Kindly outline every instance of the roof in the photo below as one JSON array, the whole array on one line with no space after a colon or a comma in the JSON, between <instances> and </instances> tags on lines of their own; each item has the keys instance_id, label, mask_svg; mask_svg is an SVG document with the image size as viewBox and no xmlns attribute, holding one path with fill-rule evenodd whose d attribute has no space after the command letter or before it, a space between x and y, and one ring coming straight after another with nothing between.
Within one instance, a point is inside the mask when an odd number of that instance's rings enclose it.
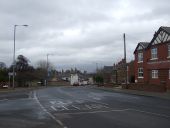
<instances>
[{"instance_id":1,"label":"roof","mask_svg":"<svg viewBox=\"0 0 170 128\"><path fill-rule=\"evenodd\" d=\"M149 42L140 42L140 43L143 47L145 50L149 44Z\"/></svg>"},{"instance_id":2,"label":"roof","mask_svg":"<svg viewBox=\"0 0 170 128\"><path fill-rule=\"evenodd\" d=\"M157 32L155 32L154 36L150 42L139 42L134 52L134 54L137 50L139 46L142 46L143 47L143 49L149 48L157 37L158 35L162 31L166 33L169 35L168 37L170 37L170 27L167 27L167 26L161 26L158 30ZM169 39L169 38L165 38L165 36L164 37L165 39ZM165 40L166 42L167 40ZM163 39L164 40L164 39Z\"/></svg>"},{"instance_id":3,"label":"roof","mask_svg":"<svg viewBox=\"0 0 170 128\"><path fill-rule=\"evenodd\" d=\"M148 47L149 43L150 42L139 42L134 52L134 54L137 50L139 46L142 46L144 50L145 49Z\"/></svg>"},{"instance_id":4,"label":"roof","mask_svg":"<svg viewBox=\"0 0 170 128\"><path fill-rule=\"evenodd\" d=\"M169 34L170 34L170 27L166 27L162 26L161 28Z\"/></svg>"},{"instance_id":5,"label":"roof","mask_svg":"<svg viewBox=\"0 0 170 128\"><path fill-rule=\"evenodd\" d=\"M151 46L154 42L156 40L157 37L159 38L158 35L160 34L161 31L165 32L166 33L170 36L170 27L161 26L158 30L157 32L155 32L154 37L152 39L148 47ZM168 39L167 37L166 39ZM165 36L164 36L165 39ZM163 39L164 40L164 39ZM167 41L167 40L166 41Z\"/></svg>"}]
</instances>

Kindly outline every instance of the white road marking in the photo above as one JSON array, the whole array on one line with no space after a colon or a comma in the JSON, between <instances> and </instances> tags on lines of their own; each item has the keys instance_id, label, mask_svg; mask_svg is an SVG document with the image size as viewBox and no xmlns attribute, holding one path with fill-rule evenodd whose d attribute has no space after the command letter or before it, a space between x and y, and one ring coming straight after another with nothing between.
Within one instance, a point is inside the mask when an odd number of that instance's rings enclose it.
<instances>
[{"instance_id":1,"label":"white road marking","mask_svg":"<svg viewBox=\"0 0 170 128\"><path fill-rule=\"evenodd\" d=\"M79 110L80 110L80 108L74 105L71 106L75 108Z\"/></svg>"},{"instance_id":2,"label":"white road marking","mask_svg":"<svg viewBox=\"0 0 170 128\"><path fill-rule=\"evenodd\" d=\"M57 101L50 101L50 103L54 105L56 102Z\"/></svg>"},{"instance_id":3,"label":"white road marking","mask_svg":"<svg viewBox=\"0 0 170 128\"><path fill-rule=\"evenodd\" d=\"M0 102L3 101L7 101L9 99L4 99L0 100Z\"/></svg>"},{"instance_id":4,"label":"white road marking","mask_svg":"<svg viewBox=\"0 0 170 128\"><path fill-rule=\"evenodd\" d=\"M64 124L59 120L54 117L56 116L54 116L49 112L48 112L46 108L45 110L45 107L41 104L36 95L36 91L34 91L34 98L39 105L41 107L44 112L45 112L53 119L60 125L65 128L66 128L68 127L64 126Z\"/></svg>"},{"instance_id":5,"label":"white road marking","mask_svg":"<svg viewBox=\"0 0 170 128\"><path fill-rule=\"evenodd\" d=\"M89 108L87 109L93 109L88 105L86 103L85 107Z\"/></svg>"},{"instance_id":6,"label":"white road marking","mask_svg":"<svg viewBox=\"0 0 170 128\"><path fill-rule=\"evenodd\" d=\"M88 100L78 97L75 98L77 98L79 99L75 101L86 101L98 103L106 105L107 105L109 104L97 101L92 100ZM75 97L74 95L73 95L69 93L67 93L63 91L60 89L57 90L71 97Z\"/></svg>"},{"instance_id":7,"label":"white road marking","mask_svg":"<svg viewBox=\"0 0 170 128\"><path fill-rule=\"evenodd\" d=\"M95 111L85 112L81 112L67 113L60 113L65 115L67 114L72 115L88 114L93 114L98 113L102 113L115 112L119 112L128 111L130 109L117 109L115 110L100 111Z\"/></svg>"},{"instance_id":8,"label":"white road marking","mask_svg":"<svg viewBox=\"0 0 170 128\"><path fill-rule=\"evenodd\" d=\"M63 105L61 106L66 110L70 110L68 108Z\"/></svg>"},{"instance_id":9,"label":"white road marking","mask_svg":"<svg viewBox=\"0 0 170 128\"><path fill-rule=\"evenodd\" d=\"M51 106L52 109L56 111L58 110L53 106Z\"/></svg>"},{"instance_id":10,"label":"white road marking","mask_svg":"<svg viewBox=\"0 0 170 128\"><path fill-rule=\"evenodd\" d=\"M152 115L157 116L168 118L170 118L170 116L163 114L155 113L141 110L135 109L131 109L131 108L128 110L132 111L141 112L139 113L144 113Z\"/></svg>"}]
</instances>

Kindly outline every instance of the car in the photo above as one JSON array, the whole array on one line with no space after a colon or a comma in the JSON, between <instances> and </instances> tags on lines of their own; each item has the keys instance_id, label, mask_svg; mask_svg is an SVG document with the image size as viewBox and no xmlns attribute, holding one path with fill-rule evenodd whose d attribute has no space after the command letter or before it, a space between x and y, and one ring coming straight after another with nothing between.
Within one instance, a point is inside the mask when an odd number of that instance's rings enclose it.
<instances>
[{"instance_id":1,"label":"car","mask_svg":"<svg viewBox=\"0 0 170 128\"><path fill-rule=\"evenodd\" d=\"M8 85L6 84L1 87L5 88L8 88Z\"/></svg>"}]
</instances>

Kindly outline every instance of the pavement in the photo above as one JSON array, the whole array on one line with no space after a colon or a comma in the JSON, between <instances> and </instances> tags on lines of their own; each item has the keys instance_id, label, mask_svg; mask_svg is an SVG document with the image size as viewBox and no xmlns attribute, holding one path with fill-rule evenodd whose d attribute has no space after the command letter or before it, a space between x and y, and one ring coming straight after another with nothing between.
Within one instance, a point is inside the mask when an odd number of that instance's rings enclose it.
<instances>
[{"instance_id":1,"label":"pavement","mask_svg":"<svg viewBox=\"0 0 170 128\"><path fill-rule=\"evenodd\" d=\"M34 90L5 93L0 94L0 128L65 128L128 128L170 128L170 104L169 100L161 98L144 96L105 90L94 87L88 86L83 87L51 87Z\"/></svg>"},{"instance_id":2,"label":"pavement","mask_svg":"<svg viewBox=\"0 0 170 128\"><path fill-rule=\"evenodd\" d=\"M155 97L159 98L168 99L170 100L170 92L155 92L143 91L128 89L123 89L121 86L117 87L99 87L95 86L96 89L101 89L107 91L112 91L121 93L125 93L129 94L138 95L151 97Z\"/></svg>"}]
</instances>

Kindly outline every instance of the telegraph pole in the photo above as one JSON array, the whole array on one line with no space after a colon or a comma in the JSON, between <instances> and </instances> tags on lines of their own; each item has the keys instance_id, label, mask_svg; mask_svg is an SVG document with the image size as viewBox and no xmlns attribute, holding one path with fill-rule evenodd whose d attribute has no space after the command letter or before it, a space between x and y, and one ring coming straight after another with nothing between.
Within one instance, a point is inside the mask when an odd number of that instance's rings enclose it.
<instances>
[{"instance_id":1,"label":"telegraph pole","mask_svg":"<svg viewBox=\"0 0 170 128\"><path fill-rule=\"evenodd\" d=\"M126 84L126 88L128 88L127 81L127 66L126 53L126 37L124 32L123 36L124 42L124 54L125 68L125 75L126 79L125 80Z\"/></svg>"}]
</instances>

